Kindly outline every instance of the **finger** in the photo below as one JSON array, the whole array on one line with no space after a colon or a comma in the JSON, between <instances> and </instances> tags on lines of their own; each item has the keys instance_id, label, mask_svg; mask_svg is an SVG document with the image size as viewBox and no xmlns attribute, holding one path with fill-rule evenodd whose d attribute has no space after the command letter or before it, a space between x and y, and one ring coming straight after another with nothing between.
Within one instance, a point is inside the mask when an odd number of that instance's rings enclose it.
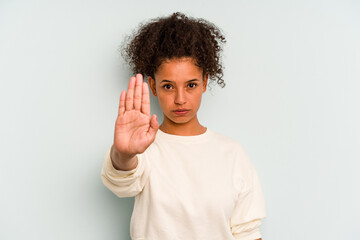
<instances>
[{"instance_id":1,"label":"finger","mask_svg":"<svg viewBox=\"0 0 360 240\"><path fill-rule=\"evenodd\" d=\"M126 91L122 91L120 96L119 111L118 115L123 115L125 111L125 103L126 95Z\"/></svg>"},{"instance_id":2,"label":"finger","mask_svg":"<svg viewBox=\"0 0 360 240\"><path fill-rule=\"evenodd\" d=\"M158 123L156 114L154 114L151 118L150 123L150 127L148 132L150 136L152 141L153 141L159 128L159 124Z\"/></svg>"},{"instance_id":3,"label":"finger","mask_svg":"<svg viewBox=\"0 0 360 240\"><path fill-rule=\"evenodd\" d=\"M126 111L132 110L133 108L133 99L134 91L135 81L135 77L131 77L128 85L128 89L126 94L126 98L125 107Z\"/></svg>"},{"instance_id":4,"label":"finger","mask_svg":"<svg viewBox=\"0 0 360 240\"><path fill-rule=\"evenodd\" d=\"M141 74L137 74L136 76L136 80L134 96L134 106L135 110L139 110L139 112L141 107L142 91L142 87L143 79Z\"/></svg>"},{"instance_id":5,"label":"finger","mask_svg":"<svg viewBox=\"0 0 360 240\"><path fill-rule=\"evenodd\" d=\"M142 97L141 108L141 112L145 114L150 117L150 105L149 90L148 86L146 82L143 82L142 87Z\"/></svg>"}]
</instances>

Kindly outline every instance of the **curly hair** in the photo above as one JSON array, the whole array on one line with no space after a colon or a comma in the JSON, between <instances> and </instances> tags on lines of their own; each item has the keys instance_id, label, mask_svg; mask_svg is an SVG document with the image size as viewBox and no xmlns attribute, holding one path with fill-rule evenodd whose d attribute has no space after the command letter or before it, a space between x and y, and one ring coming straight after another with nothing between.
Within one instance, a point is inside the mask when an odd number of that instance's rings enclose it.
<instances>
[{"instance_id":1,"label":"curly hair","mask_svg":"<svg viewBox=\"0 0 360 240\"><path fill-rule=\"evenodd\" d=\"M203 70L203 75L207 72L210 80L215 81L222 87L226 86L223 79L223 67L220 60L222 50L222 46L226 40L220 29L212 23L201 18L197 19L189 17L180 12L176 12L167 17L161 17L153 19L146 23L140 23L138 30L129 35L124 41L121 48L121 54L125 60L131 67L134 73L140 73L154 78L154 74L163 61L175 58L190 57L194 59L197 66Z\"/></svg>"}]
</instances>

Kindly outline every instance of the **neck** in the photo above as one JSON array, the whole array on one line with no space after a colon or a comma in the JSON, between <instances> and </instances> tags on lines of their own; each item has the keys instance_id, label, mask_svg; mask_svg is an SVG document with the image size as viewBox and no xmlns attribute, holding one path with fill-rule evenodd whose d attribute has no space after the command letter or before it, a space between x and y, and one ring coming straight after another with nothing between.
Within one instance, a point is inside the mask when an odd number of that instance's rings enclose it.
<instances>
[{"instance_id":1,"label":"neck","mask_svg":"<svg viewBox=\"0 0 360 240\"><path fill-rule=\"evenodd\" d=\"M160 130L166 133L176 135L187 136L198 135L202 134L206 131L206 127L205 127L201 125L196 117L190 121L185 123L176 123L172 121L164 116L164 120L160 126Z\"/></svg>"}]
</instances>

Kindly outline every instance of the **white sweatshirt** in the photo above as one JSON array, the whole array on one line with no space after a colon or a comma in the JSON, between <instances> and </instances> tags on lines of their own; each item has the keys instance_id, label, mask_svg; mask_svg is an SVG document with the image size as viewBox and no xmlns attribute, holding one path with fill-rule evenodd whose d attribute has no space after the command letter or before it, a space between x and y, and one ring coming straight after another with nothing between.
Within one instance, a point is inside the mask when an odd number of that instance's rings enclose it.
<instances>
[{"instance_id":1,"label":"white sweatshirt","mask_svg":"<svg viewBox=\"0 0 360 240\"><path fill-rule=\"evenodd\" d=\"M266 217L264 198L257 173L243 148L241 144L230 138L208 129L204 134L192 136L181 136L168 134L158 129L155 140L145 152L138 155L138 163L135 169L127 171L116 170L111 163L110 154L110 148L108 149L101 174L103 183L119 197L129 197L136 196L130 226L130 232L132 240L226 240L230 239L253 240L260 238L259 226L262 218Z\"/></svg>"}]
</instances>

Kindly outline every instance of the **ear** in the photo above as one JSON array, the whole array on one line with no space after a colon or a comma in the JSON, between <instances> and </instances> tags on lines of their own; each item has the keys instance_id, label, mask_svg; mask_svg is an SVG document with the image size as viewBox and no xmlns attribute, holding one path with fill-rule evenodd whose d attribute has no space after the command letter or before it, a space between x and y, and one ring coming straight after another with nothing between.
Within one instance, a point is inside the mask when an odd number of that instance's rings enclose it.
<instances>
[{"instance_id":1,"label":"ear","mask_svg":"<svg viewBox=\"0 0 360 240\"><path fill-rule=\"evenodd\" d=\"M203 83L203 93L206 91L207 87L208 77L208 73L205 73L204 75L202 85Z\"/></svg>"},{"instance_id":2,"label":"ear","mask_svg":"<svg viewBox=\"0 0 360 240\"><path fill-rule=\"evenodd\" d=\"M154 96L157 96L156 91L156 84L155 79L154 79L150 76L148 76L148 82L151 90Z\"/></svg>"}]
</instances>

